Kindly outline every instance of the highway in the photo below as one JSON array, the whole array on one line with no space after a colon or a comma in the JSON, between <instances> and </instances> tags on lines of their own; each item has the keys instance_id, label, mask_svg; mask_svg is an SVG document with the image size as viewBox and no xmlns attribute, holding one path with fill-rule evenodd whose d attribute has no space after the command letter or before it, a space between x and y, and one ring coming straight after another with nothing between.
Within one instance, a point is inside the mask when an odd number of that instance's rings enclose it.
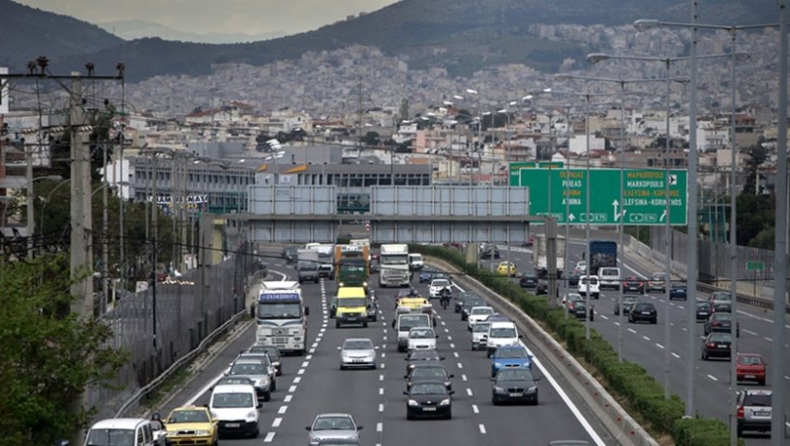
<instances>
[{"instance_id":1,"label":"highway","mask_svg":"<svg viewBox=\"0 0 790 446\"><path fill-rule=\"evenodd\" d=\"M308 321L309 354L303 357L284 357L284 375L277 378L277 390L260 411L260 439L223 439L220 443L243 446L267 443L284 445L307 444L306 428L317 414L329 412L351 413L363 428L360 435L361 445L425 445L437 446L510 444L515 439L529 439L528 444L547 445L549 441L561 439L584 439L595 445L617 445L585 405L580 404L576 395L562 390L564 386L560 378L538 354L536 361L540 401L538 406L493 406L491 402L490 363L483 351L472 352L466 324L452 308L443 311L436 302L438 325L438 350L444 357L444 366L454 375L453 420L427 420L407 421L404 391L405 355L396 351L396 339L390 325L394 310L393 296L397 290L374 288L380 303L380 319L367 328L345 327L337 330L328 318L326 304L336 288L335 281L324 281L319 285L303 284L303 293L311 310ZM164 418L172 408L186 404L208 404L211 383L217 380L238 352L254 343L254 327L250 327L168 403L158 409ZM338 346L348 337L370 337L378 347L378 370L339 370ZM272 262L271 269L293 277L294 271L280 262ZM415 274L413 285L427 296L427 284L419 284Z\"/></svg>"},{"instance_id":2,"label":"highway","mask_svg":"<svg viewBox=\"0 0 790 446\"><path fill-rule=\"evenodd\" d=\"M643 299L653 302L658 310L659 318L658 324L628 324L627 317L623 317L623 357L644 367L660 383L664 384L665 350L668 346L670 350L670 390L684 399L686 394L685 368L688 359L686 351L689 322L686 314L688 302L681 300L667 301L662 293L649 293ZM704 361L700 360L703 335L703 324L693 321L698 339L695 345L695 382L695 407L699 414L720 419L727 422L730 414L730 363L725 360ZM738 351L745 353L759 353L770 364L773 330L772 314L756 308L738 305L737 316L741 330ZM600 300L590 302L595 306L596 318L590 325L617 349L619 319L614 314L614 307L618 294L616 290L602 290ZM639 258L627 255L619 260L623 277L635 275L644 278L662 269ZM519 272L532 271L531 249L513 247L510 255ZM569 246L570 261L565 264L572 269L576 262L581 260L585 247L582 241L572 240ZM757 433L745 432L746 445L769 445L769 436ZM666 343L664 321L668 313L670 320L670 341ZM790 357L787 357L784 369L789 374L783 377L790 386ZM506 246L500 248L501 258L493 262L507 260ZM759 387L754 383L738 383L739 388ZM770 365L766 389L771 387ZM698 293L698 298L707 299L707 295ZM790 328L790 321L786 320L786 328ZM790 407L789 395L785 406ZM484 265L490 265L490 260L485 260Z\"/></svg>"}]
</instances>

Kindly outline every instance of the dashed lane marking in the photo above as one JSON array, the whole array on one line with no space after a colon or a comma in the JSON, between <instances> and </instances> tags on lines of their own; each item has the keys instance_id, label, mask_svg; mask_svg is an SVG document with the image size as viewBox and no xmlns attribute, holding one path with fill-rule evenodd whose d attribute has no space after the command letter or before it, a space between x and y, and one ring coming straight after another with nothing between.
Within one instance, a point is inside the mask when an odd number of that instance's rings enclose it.
<instances>
[{"instance_id":1,"label":"dashed lane marking","mask_svg":"<svg viewBox=\"0 0 790 446\"><path fill-rule=\"evenodd\" d=\"M479 424L479 430L481 434L486 434L486 429L484 425L485 424Z\"/></svg>"},{"instance_id":2,"label":"dashed lane marking","mask_svg":"<svg viewBox=\"0 0 790 446\"><path fill-rule=\"evenodd\" d=\"M294 378L293 383L296 384L300 383L301 379L302 378L298 376Z\"/></svg>"},{"instance_id":3,"label":"dashed lane marking","mask_svg":"<svg viewBox=\"0 0 790 446\"><path fill-rule=\"evenodd\" d=\"M454 343L450 343L450 348L452 349L456 348L455 347Z\"/></svg>"},{"instance_id":4,"label":"dashed lane marking","mask_svg":"<svg viewBox=\"0 0 790 446\"><path fill-rule=\"evenodd\" d=\"M301 366L303 368L305 368L309 366L309 362L308 361L304 361Z\"/></svg>"},{"instance_id":5,"label":"dashed lane marking","mask_svg":"<svg viewBox=\"0 0 790 446\"><path fill-rule=\"evenodd\" d=\"M746 329L742 329L743 332L750 335L755 336L757 336L757 333L753 331Z\"/></svg>"},{"instance_id":6,"label":"dashed lane marking","mask_svg":"<svg viewBox=\"0 0 790 446\"><path fill-rule=\"evenodd\" d=\"M384 375L382 374L380 375L379 376L379 381L384 381Z\"/></svg>"},{"instance_id":7,"label":"dashed lane marking","mask_svg":"<svg viewBox=\"0 0 790 446\"><path fill-rule=\"evenodd\" d=\"M479 409L477 405L475 404L473 404L472 407L473 413L478 414L479 414Z\"/></svg>"},{"instance_id":8,"label":"dashed lane marking","mask_svg":"<svg viewBox=\"0 0 790 446\"><path fill-rule=\"evenodd\" d=\"M291 395L286 395L284 398L284 402L288 403L289 402L291 401L293 396Z\"/></svg>"},{"instance_id":9,"label":"dashed lane marking","mask_svg":"<svg viewBox=\"0 0 790 446\"><path fill-rule=\"evenodd\" d=\"M288 406L281 406L278 410L278 414L285 414L288 408Z\"/></svg>"},{"instance_id":10,"label":"dashed lane marking","mask_svg":"<svg viewBox=\"0 0 790 446\"><path fill-rule=\"evenodd\" d=\"M473 396L473 394L471 388L467 388L466 391L469 397Z\"/></svg>"},{"instance_id":11,"label":"dashed lane marking","mask_svg":"<svg viewBox=\"0 0 790 446\"><path fill-rule=\"evenodd\" d=\"M385 411L384 410L384 404L382 403L380 403L378 407L378 411L381 412Z\"/></svg>"},{"instance_id":12,"label":"dashed lane marking","mask_svg":"<svg viewBox=\"0 0 790 446\"><path fill-rule=\"evenodd\" d=\"M275 432L268 432L265 437L264 440L265 443L271 443L273 440L275 436Z\"/></svg>"},{"instance_id":13,"label":"dashed lane marking","mask_svg":"<svg viewBox=\"0 0 790 446\"><path fill-rule=\"evenodd\" d=\"M636 331L634 329L628 328L628 331L632 333L632 334L636 334Z\"/></svg>"},{"instance_id":14,"label":"dashed lane marking","mask_svg":"<svg viewBox=\"0 0 790 446\"><path fill-rule=\"evenodd\" d=\"M769 337L763 337L764 340L768 342L773 342L773 339Z\"/></svg>"},{"instance_id":15,"label":"dashed lane marking","mask_svg":"<svg viewBox=\"0 0 790 446\"><path fill-rule=\"evenodd\" d=\"M378 422L376 426L376 431L378 432L382 432L383 430L383 424L382 422Z\"/></svg>"},{"instance_id":16,"label":"dashed lane marking","mask_svg":"<svg viewBox=\"0 0 790 446\"><path fill-rule=\"evenodd\" d=\"M714 381L718 381L718 379L712 375L708 374L707 377L712 380Z\"/></svg>"},{"instance_id":17,"label":"dashed lane marking","mask_svg":"<svg viewBox=\"0 0 790 446\"><path fill-rule=\"evenodd\" d=\"M664 346L659 343L654 344L660 349L664 349Z\"/></svg>"},{"instance_id":18,"label":"dashed lane marking","mask_svg":"<svg viewBox=\"0 0 790 446\"><path fill-rule=\"evenodd\" d=\"M467 376L464 374L461 375L462 381L467 381Z\"/></svg>"},{"instance_id":19,"label":"dashed lane marking","mask_svg":"<svg viewBox=\"0 0 790 446\"><path fill-rule=\"evenodd\" d=\"M297 371L297 375L303 375L305 371L304 369L300 369Z\"/></svg>"},{"instance_id":20,"label":"dashed lane marking","mask_svg":"<svg viewBox=\"0 0 790 446\"><path fill-rule=\"evenodd\" d=\"M680 359L680 356L674 352L672 352L671 355L677 359Z\"/></svg>"},{"instance_id":21,"label":"dashed lane marking","mask_svg":"<svg viewBox=\"0 0 790 446\"><path fill-rule=\"evenodd\" d=\"M379 395L383 395L384 393L384 388L379 388Z\"/></svg>"},{"instance_id":22,"label":"dashed lane marking","mask_svg":"<svg viewBox=\"0 0 790 446\"><path fill-rule=\"evenodd\" d=\"M282 418L280 417L278 417L274 419L272 425L273 428L276 428L280 426L282 422Z\"/></svg>"},{"instance_id":23,"label":"dashed lane marking","mask_svg":"<svg viewBox=\"0 0 790 446\"><path fill-rule=\"evenodd\" d=\"M608 320L608 317L604 315L601 314L598 316L605 320Z\"/></svg>"},{"instance_id":24,"label":"dashed lane marking","mask_svg":"<svg viewBox=\"0 0 790 446\"><path fill-rule=\"evenodd\" d=\"M458 352L453 352L454 357L458 358L459 356Z\"/></svg>"},{"instance_id":25,"label":"dashed lane marking","mask_svg":"<svg viewBox=\"0 0 790 446\"><path fill-rule=\"evenodd\" d=\"M292 385L291 387L290 385L288 392L290 393L294 393L296 391L297 387L296 385Z\"/></svg>"},{"instance_id":26,"label":"dashed lane marking","mask_svg":"<svg viewBox=\"0 0 790 446\"><path fill-rule=\"evenodd\" d=\"M457 365L459 369L462 369L463 367L462 363L459 362Z\"/></svg>"}]
</instances>

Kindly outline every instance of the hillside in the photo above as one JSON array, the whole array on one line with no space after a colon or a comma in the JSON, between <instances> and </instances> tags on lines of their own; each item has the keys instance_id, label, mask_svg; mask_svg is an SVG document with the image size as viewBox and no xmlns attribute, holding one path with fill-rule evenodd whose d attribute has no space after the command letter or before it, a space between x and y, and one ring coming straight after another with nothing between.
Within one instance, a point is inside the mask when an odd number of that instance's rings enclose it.
<instances>
[{"instance_id":1,"label":"hillside","mask_svg":"<svg viewBox=\"0 0 790 446\"><path fill-rule=\"evenodd\" d=\"M325 26L317 30L272 40L251 43L216 45L166 41L155 37L125 42L113 47L98 45L96 53L72 52L79 55L58 60L58 65L70 69L78 69L89 59L108 75L117 62L124 61L130 82L164 74L180 74L197 75L210 73L212 64L236 62L260 65L278 60L299 58L304 52L332 50L355 44L377 46L387 54L407 56L410 67L423 68L431 66L446 67L454 76L466 76L478 69L506 63L523 63L540 70L554 71L566 57L578 58L592 48L574 43L566 43L530 37L527 33L529 27L536 24L623 25L639 18L658 18L665 20L684 22L690 19L690 0L555 0L550 2L543 0L403 0L387 7L352 20ZM766 23L776 20L776 0L717 0L715 8L702 9L700 15L706 23ZM70 34L66 42L80 40Z\"/></svg>"},{"instance_id":2,"label":"hillside","mask_svg":"<svg viewBox=\"0 0 790 446\"><path fill-rule=\"evenodd\" d=\"M65 56L90 54L103 49L120 45L125 41L105 31L95 25L66 16L52 13L21 5L9 0L0 0L0 66L10 66L16 71L24 70L28 62L42 56L46 56L51 60ZM83 58L83 63L90 59Z\"/></svg>"}]
</instances>

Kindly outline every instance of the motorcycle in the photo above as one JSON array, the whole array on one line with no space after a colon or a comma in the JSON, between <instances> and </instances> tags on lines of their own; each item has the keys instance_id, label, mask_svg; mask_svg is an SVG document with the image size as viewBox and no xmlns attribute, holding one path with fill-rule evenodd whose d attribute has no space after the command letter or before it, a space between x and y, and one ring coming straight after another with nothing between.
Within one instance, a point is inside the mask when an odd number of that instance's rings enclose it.
<instances>
[{"instance_id":1,"label":"motorcycle","mask_svg":"<svg viewBox=\"0 0 790 446\"><path fill-rule=\"evenodd\" d=\"M440 297L440 301L442 308L446 310L448 307L450 302L451 292L449 289L446 288L441 291Z\"/></svg>"}]
</instances>

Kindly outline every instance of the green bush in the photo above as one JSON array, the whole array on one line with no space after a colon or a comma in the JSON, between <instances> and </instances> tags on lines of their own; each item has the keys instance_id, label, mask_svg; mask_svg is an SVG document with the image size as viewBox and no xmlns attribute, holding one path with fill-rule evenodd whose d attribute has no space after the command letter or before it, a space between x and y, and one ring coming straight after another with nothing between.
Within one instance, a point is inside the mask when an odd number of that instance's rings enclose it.
<instances>
[{"instance_id":1,"label":"green bush","mask_svg":"<svg viewBox=\"0 0 790 446\"><path fill-rule=\"evenodd\" d=\"M672 434L678 446L715 446L727 444L729 436L727 426L720 421L708 418L683 419L685 403L673 393L669 400L665 399L664 388L639 365L628 362L620 363L613 347L594 330L591 334L591 339L587 341L585 326L575 318L566 318L563 310L550 307L548 299L527 293L516 282L466 262L462 252L438 246L410 245L410 252L417 252L441 259L453 265L465 274L478 280L484 285L515 304L531 317L545 324L557 339L564 342L570 353L594 367L609 385L610 390L658 431Z\"/></svg>"}]
</instances>

